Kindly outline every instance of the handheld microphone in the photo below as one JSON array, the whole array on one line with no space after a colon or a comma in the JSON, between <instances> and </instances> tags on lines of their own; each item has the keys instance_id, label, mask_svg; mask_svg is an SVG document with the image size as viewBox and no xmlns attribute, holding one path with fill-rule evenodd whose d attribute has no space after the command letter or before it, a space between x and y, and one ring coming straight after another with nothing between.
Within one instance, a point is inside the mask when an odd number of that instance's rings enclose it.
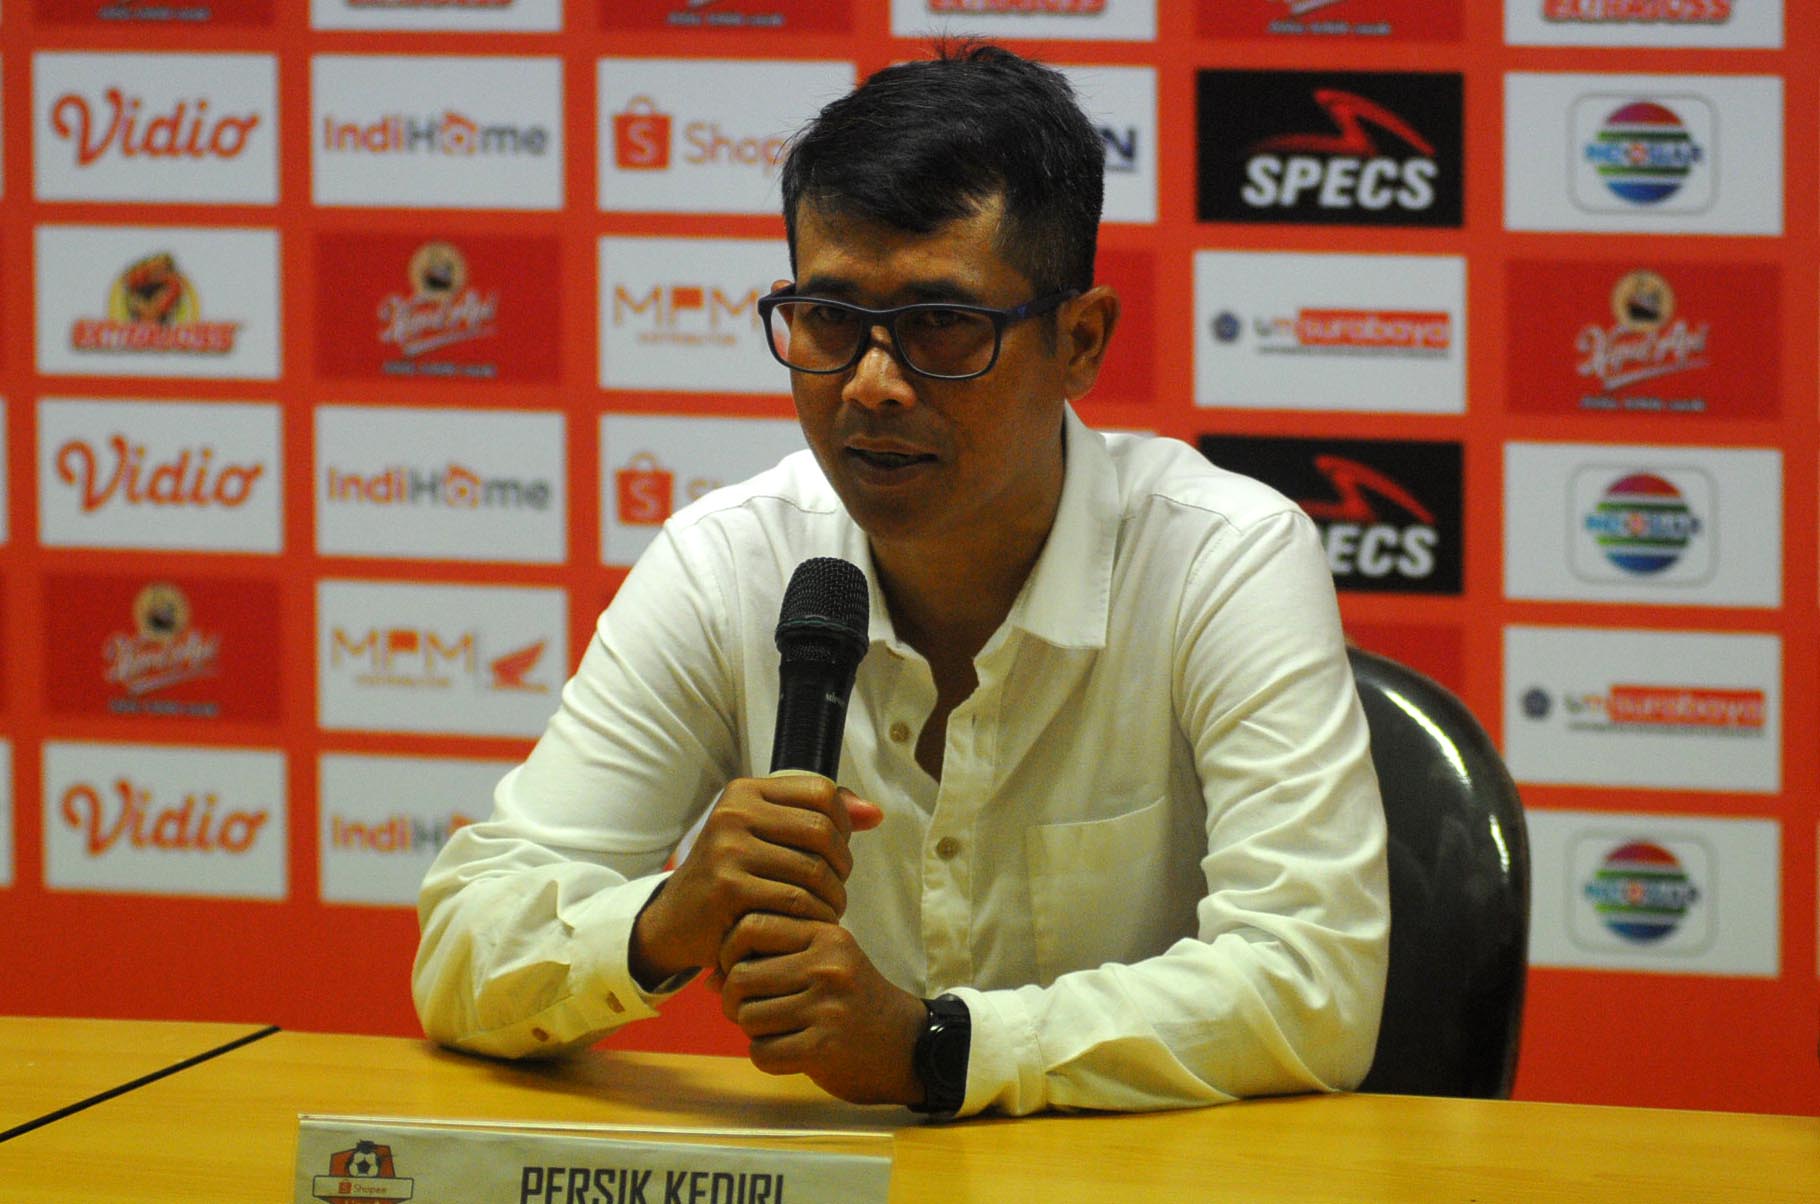
<instances>
[{"instance_id":1,"label":"handheld microphone","mask_svg":"<svg viewBox=\"0 0 1820 1204\"><path fill-rule=\"evenodd\" d=\"M775 640L780 653L780 685L771 770L808 770L832 779L836 777L848 702L858 666L868 650L869 590L862 570L840 558L818 557L803 561L795 570L784 594Z\"/></svg>"}]
</instances>

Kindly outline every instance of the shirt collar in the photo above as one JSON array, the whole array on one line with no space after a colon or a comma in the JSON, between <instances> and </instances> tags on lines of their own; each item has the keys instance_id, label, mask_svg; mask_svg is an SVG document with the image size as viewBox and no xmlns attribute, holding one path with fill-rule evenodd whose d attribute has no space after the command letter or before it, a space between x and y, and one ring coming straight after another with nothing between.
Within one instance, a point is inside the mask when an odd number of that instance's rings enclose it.
<instances>
[{"instance_id":1,"label":"shirt collar","mask_svg":"<svg viewBox=\"0 0 1820 1204\"><path fill-rule=\"evenodd\" d=\"M1069 405L1064 407L1065 476L1055 520L1038 560L1006 619L1011 625L1056 646L1089 649L1105 647L1109 620L1111 584L1121 507L1116 471L1103 436L1087 427Z\"/></svg>"}]
</instances>

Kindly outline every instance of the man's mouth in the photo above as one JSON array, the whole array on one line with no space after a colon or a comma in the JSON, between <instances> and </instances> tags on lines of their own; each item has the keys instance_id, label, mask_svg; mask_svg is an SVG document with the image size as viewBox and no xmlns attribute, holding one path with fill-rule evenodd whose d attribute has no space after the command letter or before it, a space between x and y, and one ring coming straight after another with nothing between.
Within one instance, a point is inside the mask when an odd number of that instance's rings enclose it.
<instances>
[{"instance_id":1,"label":"man's mouth","mask_svg":"<svg viewBox=\"0 0 1820 1204\"><path fill-rule=\"evenodd\" d=\"M852 456L868 466L885 470L902 468L921 462L932 461L936 458L930 453L877 450L850 446L845 450Z\"/></svg>"}]
</instances>

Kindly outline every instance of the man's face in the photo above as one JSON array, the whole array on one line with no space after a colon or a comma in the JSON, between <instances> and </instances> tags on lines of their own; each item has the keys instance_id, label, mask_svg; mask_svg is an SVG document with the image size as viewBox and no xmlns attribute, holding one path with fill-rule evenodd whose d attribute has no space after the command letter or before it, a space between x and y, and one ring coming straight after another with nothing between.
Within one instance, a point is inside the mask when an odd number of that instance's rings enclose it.
<instances>
[{"instance_id":1,"label":"man's face","mask_svg":"<svg viewBox=\"0 0 1820 1204\"><path fill-rule=\"evenodd\" d=\"M1007 326L997 364L983 376L967 381L936 380L914 374L893 355L888 333L875 328L872 344L857 364L837 375L791 374L794 399L807 441L849 512L880 551L945 545L949 556L960 538L989 552L1011 531L1038 526L1046 533L1061 486L1061 414L1072 385L1081 393L1074 340L1067 335L1072 302L1061 310L1063 338L1050 338L1047 315ZM927 236L817 212L807 204L800 210L796 238L796 293L882 309L917 302L952 301L1007 309L1032 300L1035 287L994 248L1000 208L994 203Z\"/></svg>"}]
</instances>

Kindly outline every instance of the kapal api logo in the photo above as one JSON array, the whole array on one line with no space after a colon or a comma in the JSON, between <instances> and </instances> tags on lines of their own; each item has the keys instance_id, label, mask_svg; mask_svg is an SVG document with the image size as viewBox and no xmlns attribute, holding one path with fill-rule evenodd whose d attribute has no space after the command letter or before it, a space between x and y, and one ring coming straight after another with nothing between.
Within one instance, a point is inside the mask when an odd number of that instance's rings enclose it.
<instances>
[{"instance_id":1,"label":"kapal api logo","mask_svg":"<svg viewBox=\"0 0 1820 1204\"><path fill-rule=\"evenodd\" d=\"M198 292L170 252L155 252L127 266L112 283L106 298L104 316L78 318L71 325L70 344L74 351L100 353L169 353L215 356L232 354L241 322L203 320Z\"/></svg>"},{"instance_id":2,"label":"kapal api logo","mask_svg":"<svg viewBox=\"0 0 1820 1204\"><path fill-rule=\"evenodd\" d=\"M115 710L138 710L140 696L186 682L216 675L219 671L221 635L204 632L193 625L189 600L181 589L169 582L154 582L144 587L134 600L132 611L134 631L109 634L102 654L106 680L129 695L126 705Z\"/></svg>"},{"instance_id":3,"label":"kapal api logo","mask_svg":"<svg viewBox=\"0 0 1820 1204\"><path fill-rule=\"evenodd\" d=\"M411 1199L414 1193L414 1179L397 1176L391 1146L360 1139L353 1147L330 1154L328 1174L313 1176L311 1194L326 1204L368 1204L373 1201L402 1201Z\"/></svg>"},{"instance_id":4,"label":"kapal api logo","mask_svg":"<svg viewBox=\"0 0 1820 1204\"><path fill-rule=\"evenodd\" d=\"M1657 943L1674 933L1703 895L1671 850L1646 840L1637 840L1612 848L1582 888L1584 897L1607 928L1627 942L1642 945Z\"/></svg>"},{"instance_id":5,"label":"kapal api logo","mask_svg":"<svg viewBox=\"0 0 1820 1204\"><path fill-rule=\"evenodd\" d=\"M1606 390L1616 390L1648 380L1708 366L1709 322L1691 323L1676 313L1676 294L1664 276L1644 268L1629 272L1614 285L1610 298L1613 324L1588 324L1576 335L1576 349L1582 357L1577 369L1580 375L1597 379Z\"/></svg>"},{"instance_id":6,"label":"kapal api logo","mask_svg":"<svg viewBox=\"0 0 1820 1204\"><path fill-rule=\"evenodd\" d=\"M500 296L496 290L481 291L470 283L467 259L457 247L446 241L431 241L420 246L412 255L406 269L411 292L387 295L378 305L379 341L395 346L407 361L451 345L494 336Z\"/></svg>"}]
</instances>

